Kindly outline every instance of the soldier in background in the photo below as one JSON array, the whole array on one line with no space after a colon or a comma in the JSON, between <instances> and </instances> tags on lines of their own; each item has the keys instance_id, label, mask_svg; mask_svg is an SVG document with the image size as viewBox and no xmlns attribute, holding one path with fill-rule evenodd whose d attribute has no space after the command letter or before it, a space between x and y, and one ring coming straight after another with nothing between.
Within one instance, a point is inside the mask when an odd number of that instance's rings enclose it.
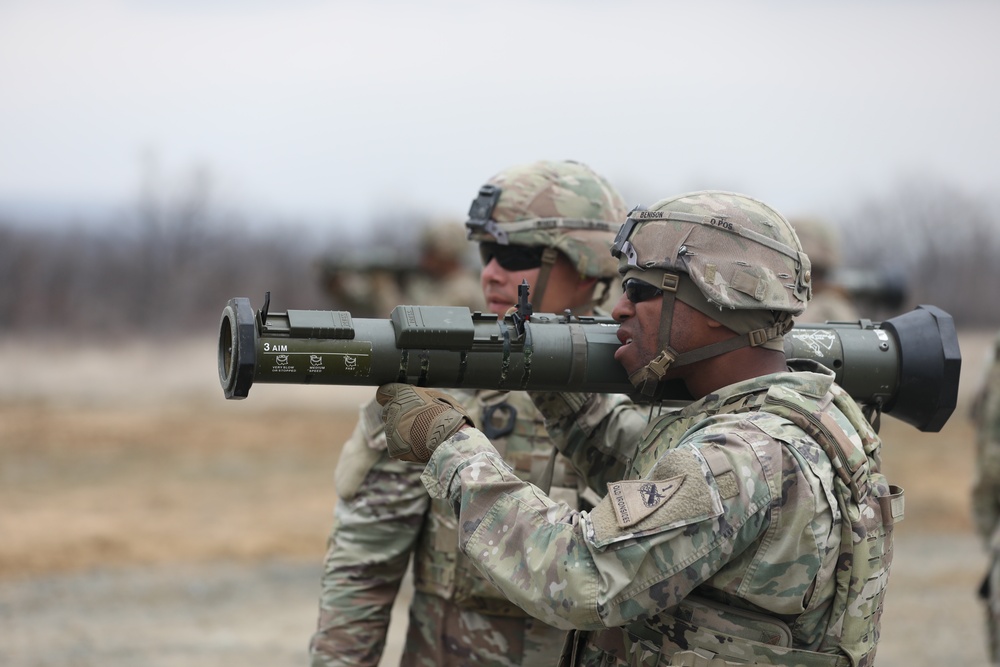
<instances>
[{"instance_id":1,"label":"soldier in background","mask_svg":"<svg viewBox=\"0 0 1000 667\"><path fill-rule=\"evenodd\" d=\"M840 239L836 229L827 222L815 218L803 217L789 220L811 262L812 297L804 313L795 318L795 322L808 323L823 323L829 321L849 322L858 320L860 316L849 293L840 285L833 281L834 272L839 268L841 262Z\"/></svg>"},{"instance_id":2,"label":"soldier in background","mask_svg":"<svg viewBox=\"0 0 1000 667\"><path fill-rule=\"evenodd\" d=\"M349 311L355 317L387 318L396 305L464 306L474 310L483 310L484 304L477 274L469 266L469 245L464 239L465 231L460 223L452 221L435 221L421 229L417 252L394 248L387 243L363 250L355 250L353 255L324 259L319 265L321 284L337 309Z\"/></svg>"},{"instance_id":3,"label":"soldier in background","mask_svg":"<svg viewBox=\"0 0 1000 667\"><path fill-rule=\"evenodd\" d=\"M995 341L992 359L982 386L973 406L973 420L976 428L977 440L976 476L972 491L972 503L975 526L989 554L989 567L979 593L985 604L989 655L993 665L1000 665L1000 334Z\"/></svg>"},{"instance_id":4,"label":"soldier in background","mask_svg":"<svg viewBox=\"0 0 1000 667\"><path fill-rule=\"evenodd\" d=\"M388 458L378 403L363 406L358 426L342 451L335 475L338 502L324 566L318 625L309 649L314 667L377 665L384 649L391 608L412 555L415 592L409 611L409 624L402 664L432 667L453 665L554 666L567 634L526 614L489 583L458 548L458 525L447 501L430 499L419 478L424 467ZM611 243L627 212L619 194L600 176L581 163L541 161L504 170L483 185L470 210L469 239L478 243L482 262L480 299L485 296L488 311L501 316L516 304L521 280L528 280L534 312L593 314L595 305L604 299L617 266L610 253ZM526 392L455 392L479 427L489 434L515 475L577 510L598 502L598 497L584 486L567 460L555 452L541 418ZM469 247L462 232L452 239Z\"/></svg>"}]
</instances>

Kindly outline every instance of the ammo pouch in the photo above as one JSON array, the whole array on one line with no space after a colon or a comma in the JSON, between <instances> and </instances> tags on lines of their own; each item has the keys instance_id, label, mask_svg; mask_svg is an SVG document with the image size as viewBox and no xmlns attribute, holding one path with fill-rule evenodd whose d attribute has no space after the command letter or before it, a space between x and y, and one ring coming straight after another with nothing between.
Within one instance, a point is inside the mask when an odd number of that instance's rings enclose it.
<instances>
[{"instance_id":1,"label":"ammo pouch","mask_svg":"<svg viewBox=\"0 0 1000 667\"><path fill-rule=\"evenodd\" d=\"M716 667L759 664L774 665L794 664L803 667L850 667L850 661L846 656L821 653L791 648L792 632L782 620L767 615L719 603L692 595L686 598L670 613L661 613L643 623L593 632L578 648L577 664L590 664L603 659L606 665L640 667L665 667L669 665L682 665L694 667Z\"/></svg>"}]
</instances>

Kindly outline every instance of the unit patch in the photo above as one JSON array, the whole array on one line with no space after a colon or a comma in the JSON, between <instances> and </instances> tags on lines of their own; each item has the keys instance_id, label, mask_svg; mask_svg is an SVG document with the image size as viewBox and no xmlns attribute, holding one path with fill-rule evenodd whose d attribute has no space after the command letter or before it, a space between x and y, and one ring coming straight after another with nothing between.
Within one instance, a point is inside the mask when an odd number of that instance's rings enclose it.
<instances>
[{"instance_id":1,"label":"unit patch","mask_svg":"<svg viewBox=\"0 0 1000 667\"><path fill-rule=\"evenodd\" d=\"M634 525L650 515L669 500L681 486L686 476L685 474L665 480L632 480L620 481L608 484L608 493L619 527L626 528Z\"/></svg>"}]
</instances>

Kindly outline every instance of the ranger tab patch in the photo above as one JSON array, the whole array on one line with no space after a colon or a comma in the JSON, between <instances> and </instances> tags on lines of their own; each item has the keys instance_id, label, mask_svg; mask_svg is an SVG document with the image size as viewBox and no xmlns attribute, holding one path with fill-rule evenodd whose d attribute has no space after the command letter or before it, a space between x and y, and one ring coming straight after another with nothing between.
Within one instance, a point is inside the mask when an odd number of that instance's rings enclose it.
<instances>
[{"instance_id":1,"label":"ranger tab patch","mask_svg":"<svg viewBox=\"0 0 1000 667\"><path fill-rule=\"evenodd\" d=\"M634 525L650 515L669 500L677 492L684 480L685 474L665 480L633 480L614 482L607 485L619 528L626 528Z\"/></svg>"}]
</instances>

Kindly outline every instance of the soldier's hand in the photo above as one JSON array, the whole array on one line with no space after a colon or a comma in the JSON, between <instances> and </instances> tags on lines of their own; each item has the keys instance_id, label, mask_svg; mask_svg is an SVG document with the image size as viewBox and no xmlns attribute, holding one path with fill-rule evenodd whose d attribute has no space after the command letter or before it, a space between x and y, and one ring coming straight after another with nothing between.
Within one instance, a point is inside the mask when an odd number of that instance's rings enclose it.
<instances>
[{"instance_id":1,"label":"soldier's hand","mask_svg":"<svg viewBox=\"0 0 1000 667\"><path fill-rule=\"evenodd\" d=\"M563 392L551 392L532 391L528 394L544 419L554 421L574 417L594 395L589 393Z\"/></svg>"},{"instance_id":2,"label":"soldier's hand","mask_svg":"<svg viewBox=\"0 0 1000 667\"><path fill-rule=\"evenodd\" d=\"M426 462L436 447L467 424L471 426L473 422L465 410L454 398L443 392L400 383L391 383L379 386L375 398L382 407L382 417L390 456L407 461Z\"/></svg>"}]
</instances>

